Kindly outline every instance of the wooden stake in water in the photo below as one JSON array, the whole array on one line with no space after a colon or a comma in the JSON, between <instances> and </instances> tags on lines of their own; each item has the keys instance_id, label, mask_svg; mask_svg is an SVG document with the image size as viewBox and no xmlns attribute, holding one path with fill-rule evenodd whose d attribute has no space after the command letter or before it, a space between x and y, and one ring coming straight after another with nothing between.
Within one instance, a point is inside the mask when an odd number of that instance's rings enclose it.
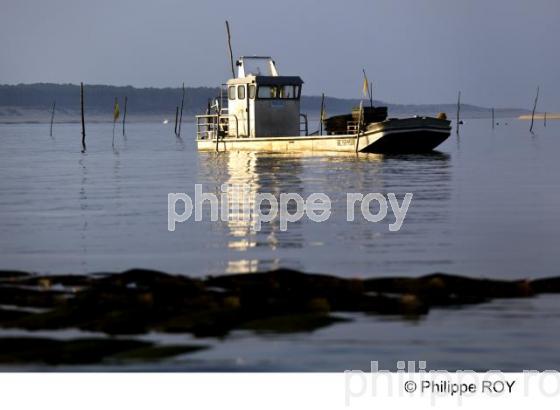
<instances>
[{"instance_id":1,"label":"wooden stake in water","mask_svg":"<svg viewBox=\"0 0 560 410\"><path fill-rule=\"evenodd\" d=\"M52 107L51 113L50 130L50 137L54 136L53 135L53 125L55 113L56 101L54 101Z\"/></svg>"},{"instance_id":2,"label":"wooden stake in water","mask_svg":"<svg viewBox=\"0 0 560 410\"><path fill-rule=\"evenodd\" d=\"M124 137L126 133L125 131L125 127L127 111L127 96L125 96L124 99L124 108L122 128L122 133Z\"/></svg>"},{"instance_id":3,"label":"wooden stake in water","mask_svg":"<svg viewBox=\"0 0 560 410\"><path fill-rule=\"evenodd\" d=\"M461 96L461 91L459 91L458 94L457 108L456 121L456 134L459 135L460 119L460 114Z\"/></svg>"},{"instance_id":4,"label":"wooden stake in water","mask_svg":"<svg viewBox=\"0 0 560 410\"><path fill-rule=\"evenodd\" d=\"M530 132L533 133L534 117L537 105L539 95L540 87L537 87L537 91L532 112L530 130Z\"/></svg>"},{"instance_id":5,"label":"wooden stake in water","mask_svg":"<svg viewBox=\"0 0 560 410\"><path fill-rule=\"evenodd\" d=\"M323 92L322 94L321 100L320 119L320 135L323 135L323 130L324 112L324 99L325 97Z\"/></svg>"},{"instance_id":6,"label":"wooden stake in water","mask_svg":"<svg viewBox=\"0 0 560 410\"><path fill-rule=\"evenodd\" d=\"M116 98L115 96L113 111L113 131L112 146L114 149L115 141L115 131L116 123L119 117L120 113L117 96Z\"/></svg>"},{"instance_id":7,"label":"wooden stake in water","mask_svg":"<svg viewBox=\"0 0 560 410\"><path fill-rule=\"evenodd\" d=\"M176 106L175 124L174 131L175 135L177 136L178 128L178 120L179 110L179 106Z\"/></svg>"},{"instance_id":8,"label":"wooden stake in water","mask_svg":"<svg viewBox=\"0 0 560 410\"><path fill-rule=\"evenodd\" d=\"M544 127L546 127L547 123L547 114L545 111L544 116Z\"/></svg>"},{"instance_id":9,"label":"wooden stake in water","mask_svg":"<svg viewBox=\"0 0 560 410\"><path fill-rule=\"evenodd\" d=\"M492 108L491 111L492 125L492 129L494 129L495 125L495 117L494 108Z\"/></svg>"},{"instance_id":10,"label":"wooden stake in water","mask_svg":"<svg viewBox=\"0 0 560 410\"><path fill-rule=\"evenodd\" d=\"M182 119L184 104L185 91L184 82L182 85L182 96L180 112L178 128L178 132L177 136L179 137L181 136L182 120Z\"/></svg>"},{"instance_id":11,"label":"wooden stake in water","mask_svg":"<svg viewBox=\"0 0 560 410\"><path fill-rule=\"evenodd\" d=\"M86 150L86 146L85 139L86 135L85 128L84 107L84 91L83 82L81 82L80 85L80 91L81 111L81 115L82 135L82 152L83 154Z\"/></svg>"}]
</instances>

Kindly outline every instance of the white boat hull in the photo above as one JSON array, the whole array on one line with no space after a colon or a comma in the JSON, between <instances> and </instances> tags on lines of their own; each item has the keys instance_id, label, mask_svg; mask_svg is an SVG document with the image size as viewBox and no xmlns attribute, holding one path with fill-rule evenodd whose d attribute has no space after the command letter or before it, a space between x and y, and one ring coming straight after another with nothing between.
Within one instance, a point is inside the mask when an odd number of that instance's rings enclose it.
<instances>
[{"instance_id":1,"label":"white boat hull","mask_svg":"<svg viewBox=\"0 0 560 410\"><path fill-rule=\"evenodd\" d=\"M308 151L321 152L372 152L376 153L399 152L426 152L434 149L449 137L451 129L449 121L432 118L411 118L407 119L394 119L368 125L366 130L359 135L355 134L339 135L307 136L261 137L251 138L236 138L204 139L197 140L198 149L205 151L235 151L240 150L274 152L303 152Z\"/></svg>"}]
</instances>

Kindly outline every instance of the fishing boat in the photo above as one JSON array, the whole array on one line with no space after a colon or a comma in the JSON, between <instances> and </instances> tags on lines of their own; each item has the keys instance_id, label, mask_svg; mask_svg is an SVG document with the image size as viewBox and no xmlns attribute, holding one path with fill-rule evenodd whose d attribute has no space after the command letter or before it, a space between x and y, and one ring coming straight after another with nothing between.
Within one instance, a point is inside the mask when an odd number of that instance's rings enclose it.
<instances>
[{"instance_id":1,"label":"fishing boat","mask_svg":"<svg viewBox=\"0 0 560 410\"><path fill-rule=\"evenodd\" d=\"M450 123L443 114L433 117L387 118L387 107L357 107L352 113L323 119L320 131L309 133L308 115L300 112L300 101L303 82L299 76L279 76L275 61L270 57L240 57L237 62L238 74L221 87L220 96L208 106L205 115L196 115L197 145L199 150L226 151L248 150L253 151L284 152L312 151L389 153L426 152L434 149L449 137L451 130ZM260 67L266 69L264 76Z\"/></svg>"}]
</instances>

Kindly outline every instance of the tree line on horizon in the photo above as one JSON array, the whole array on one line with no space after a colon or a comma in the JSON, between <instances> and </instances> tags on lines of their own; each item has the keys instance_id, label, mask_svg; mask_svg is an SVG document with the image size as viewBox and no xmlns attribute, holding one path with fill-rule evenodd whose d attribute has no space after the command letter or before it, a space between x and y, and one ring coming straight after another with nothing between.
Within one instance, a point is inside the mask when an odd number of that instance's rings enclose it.
<instances>
[{"instance_id":1,"label":"tree line on horizon","mask_svg":"<svg viewBox=\"0 0 560 410\"><path fill-rule=\"evenodd\" d=\"M113 111L115 97L122 101L126 95L129 104L130 112L144 115L165 113L174 115L177 105L181 103L181 87L173 88L138 88L129 86L90 85L84 84L84 98L87 111L95 113L105 113ZM80 111L80 85L68 84L36 83L34 84L0 85L0 107L16 107L49 110L55 100L57 110L71 111ZM186 113L191 114L203 113L206 109L208 101L219 95L219 88L205 87L186 87L184 109ZM413 105L389 104L379 101L373 101L374 105L385 105L389 107L390 115L397 115L403 113L414 113L423 114L454 110L454 104L433 104ZM346 99L331 97L325 97L326 114L331 115L348 112L355 106L359 105L359 99ZM320 110L321 96L302 96L301 105L302 112L316 112ZM465 104L461 108L472 113L487 113L488 108ZM516 112L525 114L527 110L517 109L510 109Z\"/></svg>"},{"instance_id":2,"label":"tree line on horizon","mask_svg":"<svg viewBox=\"0 0 560 410\"><path fill-rule=\"evenodd\" d=\"M87 110L93 112L112 112L115 98L122 100L126 95L132 111L143 114L169 112L174 112L177 105L181 100L181 88L137 88L130 86L84 85L84 97ZM48 109L55 100L57 110L75 111L80 109L80 85L64 84L37 83L35 84L0 85L0 106L6 106L39 109ZM218 93L218 88L203 87L187 88L185 96L185 110L189 112L197 112L206 107L208 100Z\"/></svg>"},{"instance_id":3,"label":"tree line on horizon","mask_svg":"<svg viewBox=\"0 0 560 410\"><path fill-rule=\"evenodd\" d=\"M159 113L174 113L177 105L181 102L182 91L180 87L174 88L138 88L129 86L90 85L84 84L84 96L88 111L99 112L112 112L115 96L121 100L126 95L132 110L142 114ZM34 84L0 85L0 106L4 106L41 109L50 107L56 99L57 110L67 110L72 111L79 110L80 98L80 85L68 84L38 83ZM206 108L209 100L217 97L220 92L219 88L205 87L186 87L184 106L185 111L192 114L203 112ZM353 105L359 104L359 100L349 100L327 97L326 101L333 112L343 112L351 109ZM302 96L302 110L317 111L320 106L320 97L312 97Z\"/></svg>"}]
</instances>

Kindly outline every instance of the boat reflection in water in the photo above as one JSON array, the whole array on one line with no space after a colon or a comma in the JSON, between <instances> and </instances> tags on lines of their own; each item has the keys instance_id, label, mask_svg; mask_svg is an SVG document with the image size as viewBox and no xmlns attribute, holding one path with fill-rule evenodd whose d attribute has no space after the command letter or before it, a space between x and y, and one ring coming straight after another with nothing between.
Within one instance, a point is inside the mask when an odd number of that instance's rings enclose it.
<instances>
[{"instance_id":1,"label":"boat reflection in water","mask_svg":"<svg viewBox=\"0 0 560 410\"><path fill-rule=\"evenodd\" d=\"M437 152L412 155L353 154L341 153L336 155L300 154L272 154L242 151L200 153L200 173L205 176L203 192L220 193L224 184L228 184L229 218L218 223L223 232L226 247L235 255L238 251L240 257L232 256L226 262L226 273L250 272L281 267L310 270L308 261L327 263L325 271L329 273L328 261L333 260L343 264L353 252L367 249L373 260L377 251L393 254L396 259L400 257L399 248L413 251L412 238L418 236L416 229L428 229L426 222L441 222L447 219L447 204L450 198L450 174L449 155ZM346 193L381 193L385 195L390 192L396 193L400 203L406 191L414 193L413 211L408 214L405 222L406 228L400 235L401 246L392 248L396 234L388 232L387 223L369 223L360 217L351 222L346 221ZM313 193L325 193L331 201L331 217L323 223L316 223L306 217L288 224L288 230L281 230L278 215L269 223L263 223L257 231L255 209L257 194L272 194L278 199L281 193L295 193L306 199ZM262 201L259 212L263 215L269 214L270 206L268 201ZM293 214L296 210L296 204L290 200L287 211ZM411 241L402 240L407 234L411 237ZM356 210L358 216L359 204Z\"/></svg>"}]
</instances>

